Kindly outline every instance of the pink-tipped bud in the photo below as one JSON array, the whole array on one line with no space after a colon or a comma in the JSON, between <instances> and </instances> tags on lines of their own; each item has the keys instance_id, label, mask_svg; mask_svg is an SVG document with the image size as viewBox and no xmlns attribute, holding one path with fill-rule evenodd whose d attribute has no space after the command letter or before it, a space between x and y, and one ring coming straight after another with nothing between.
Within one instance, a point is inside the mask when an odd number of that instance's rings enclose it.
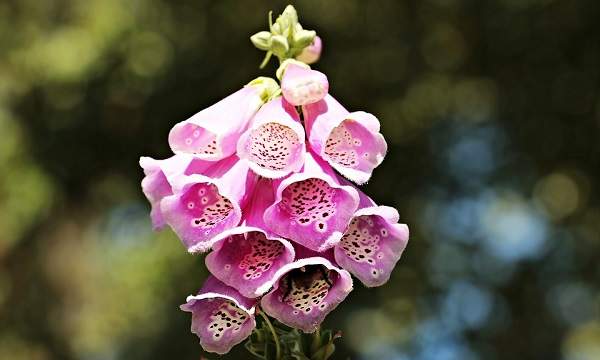
<instances>
[{"instance_id":1,"label":"pink-tipped bud","mask_svg":"<svg viewBox=\"0 0 600 360\"><path fill-rule=\"evenodd\" d=\"M317 62L320 57L322 49L322 41L319 36L315 36L315 37L311 45L303 49L301 53L297 57L296 55L296 60L302 61L307 64L311 64Z\"/></svg>"}]
</instances>

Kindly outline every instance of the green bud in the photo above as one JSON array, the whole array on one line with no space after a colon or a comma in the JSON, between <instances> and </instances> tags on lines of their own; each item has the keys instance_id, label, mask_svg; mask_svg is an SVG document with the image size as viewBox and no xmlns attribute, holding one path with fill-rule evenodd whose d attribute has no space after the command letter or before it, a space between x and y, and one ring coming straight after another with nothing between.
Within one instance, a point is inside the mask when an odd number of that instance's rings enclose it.
<instances>
[{"instance_id":1,"label":"green bud","mask_svg":"<svg viewBox=\"0 0 600 360\"><path fill-rule=\"evenodd\" d=\"M271 38L271 48L270 48L273 53L280 58L284 58L286 55L289 49L289 45L287 40L285 36L279 35L273 35Z\"/></svg>"},{"instance_id":2,"label":"green bud","mask_svg":"<svg viewBox=\"0 0 600 360\"><path fill-rule=\"evenodd\" d=\"M269 77L258 77L253 80L246 85L247 86L259 87L261 92L260 96L263 102L265 103L281 94L281 90L277 81Z\"/></svg>"},{"instance_id":3,"label":"green bud","mask_svg":"<svg viewBox=\"0 0 600 360\"><path fill-rule=\"evenodd\" d=\"M288 20L288 24L292 24L294 27L298 22L298 18L296 9L291 5L287 5L282 14L281 13L281 17L285 18Z\"/></svg>"},{"instance_id":4,"label":"green bud","mask_svg":"<svg viewBox=\"0 0 600 360\"><path fill-rule=\"evenodd\" d=\"M299 31L294 34L294 38L293 47L299 49L300 52L306 47L310 45L313 41L316 35L316 32L311 30L302 30L300 31Z\"/></svg>"},{"instance_id":5,"label":"green bud","mask_svg":"<svg viewBox=\"0 0 600 360\"><path fill-rule=\"evenodd\" d=\"M270 49L271 45L271 39L272 35L270 32L266 31L261 31L251 36L250 39L254 46L261 50L267 51Z\"/></svg>"},{"instance_id":6,"label":"green bud","mask_svg":"<svg viewBox=\"0 0 600 360\"><path fill-rule=\"evenodd\" d=\"M271 27L271 33L275 35L281 35L282 32L281 25L279 22L275 22Z\"/></svg>"}]
</instances>

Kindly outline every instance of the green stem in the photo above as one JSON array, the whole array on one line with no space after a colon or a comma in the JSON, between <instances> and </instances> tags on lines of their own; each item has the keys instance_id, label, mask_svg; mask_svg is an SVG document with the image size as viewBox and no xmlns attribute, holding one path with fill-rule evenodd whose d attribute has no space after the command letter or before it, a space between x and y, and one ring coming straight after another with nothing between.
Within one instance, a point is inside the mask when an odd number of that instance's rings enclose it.
<instances>
[{"instance_id":1,"label":"green stem","mask_svg":"<svg viewBox=\"0 0 600 360\"><path fill-rule=\"evenodd\" d=\"M279 339L275 330L269 318L262 310L263 309L259 309L259 313L264 320L267 324L272 334L276 347L276 358L277 360L281 360L281 351L280 346Z\"/></svg>"}]
</instances>

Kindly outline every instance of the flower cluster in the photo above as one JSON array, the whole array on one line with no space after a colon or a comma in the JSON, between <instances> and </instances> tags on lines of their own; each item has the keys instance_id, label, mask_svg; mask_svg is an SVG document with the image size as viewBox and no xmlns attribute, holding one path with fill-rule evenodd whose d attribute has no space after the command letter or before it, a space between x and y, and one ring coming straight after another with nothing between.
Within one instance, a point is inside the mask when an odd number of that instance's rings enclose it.
<instances>
[{"instance_id":1,"label":"flower cluster","mask_svg":"<svg viewBox=\"0 0 600 360\"><path fill-rule=\"evenodd\" d=\"M283 324L307 332L314 332L327 315L353 290L352 274L368 287L379 286L388 280L408 241L408 227L399 223L396 209L377 205L351 183L362 184L368 181L374 168L382 162L387 149L378 120L367 112L349 112L328 93L329 85L327 77L300 61L286 59L280 69L281 86L272 78L258 78L226 98L173 127L167 140L175 155L162 161L142 156L140 164L146 174L141 186L152 207L151 216L154 229L170 226L190 253L208 253L204 261L211 274L197 295L189 296L181 309L192 313L192 328L206 351L224 353L249 336L256 325L254 316L257 306ZM310 56L322 46L318 39L318 48L313 40ZM299 51L297 57L308 56L306 51Z\"/></svg>"}]
</instances>

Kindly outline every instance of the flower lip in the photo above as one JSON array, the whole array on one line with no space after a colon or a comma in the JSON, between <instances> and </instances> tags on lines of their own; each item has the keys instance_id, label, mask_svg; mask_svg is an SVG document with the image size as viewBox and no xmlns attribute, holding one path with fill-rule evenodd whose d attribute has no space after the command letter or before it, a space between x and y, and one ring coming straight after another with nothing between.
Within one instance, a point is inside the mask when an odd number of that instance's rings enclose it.
<instances>
[{"instance_id":1,"label":"flower lip","mask_svg":"<svg viewBox=\"0 0 600 360\"><path fill-rule=\"evenodd\" d=\"M238 225L241 219L241 207L246 203L247 189L252 187L254 179L245 163L241 162L235 156L218 163L203 175L198 174L182 175L175 178L173 188L175 194L165 197L161 202L161 209L167 222L179 236L190 253L209 251L215 241L215 237L222 232Z\"/></svg>"},{"instance_id":2,"label":"flower lip","mask_svg":"<svg viewBox=\"0 0 600 360\"><path fill-rule=\"evenodd\" d=\"M235 288L245 297L254 298L262 295L268 291L272 286L277 269L293 261L295 254L294 248L287 240L267 234L263 229L250 226L239 226L221 234L215 239L212 252L208 254L205 260L207 267L211 273L225 283Z\"/></svg>"},{"instance_id":3,"label":"flower lip","mask_svg":"<svg viewBox=\"0 0 600 360\"><path fill-rule=\"evenodd\" d=\"M265 312L288 326L300 329L306 332L314 332L328 313L341 303L353 288L351 276L346 270L338 268L325 258L319 257L311 257L298 260L281 268L277 273L272 290L262 298L261 305ZM289 278L290 274L294 278Z\"/></svg>"},{"instance_id":4,"label":"flower lip","mask_svg":"<svg viewBox=\"0 0 600 360\"><path fill-rule=\"evenodd\" d=\"M139 163L143 170L145 175L141 183L143 192L151 205L151 217L154 230L161 230L166 224L160 207L160 203L164 197L168 196L173 194L172 187L173 178L185 172L195 161L191 156L182 155L180 156L175 156L162 160L158 160L148 157L140 157ZM205 164L196 164L195 167L203 166Z\"/></svg>"},{"instance_id":5,"label":"flower lip","mask_svg":"<svg viewBox=\"0 0 600 360\"><path fill-rule=\"evenodd\" d=\"M305 134L304 129L300 122L299 116L294 107L285 101L281 96L265 104L256 115L250 128L240 137L237 147L238 156L247 161L251 169L259 175L268 178L281 178L301 168L305 146Z\"/></svg>"},{"instance_id":6,"label":"flower lip","mask_svg":"<svg viewBox=\"0 0 600 360\"><path fill-rule=\"evenodd\" d=\"M302 172L293 174L278 183L275 200L273 204L266 209L264 219L271 230L279 235L294 241L314 251L323 251L332 247L341 239L344 231L359 203L359 194L352 186L341 185L335 181L335 174L327 170L327 164L321 164L312 154L307 153L305 159L305 165Z\"/></svg>"},{"instance_id":7,"label":"flower lip","mask_svg":"<svg viewBox=\"0 0 600 360\"><path fill-rule=\"evenodd\" d=\"M376 117L368 113L360 111L350 113L331 96L327 95L323 100L317 103L304 106L303 110L310 142L312 149L316 152L343 176L359 184L363 184L368 181L374 169L381 164L387 151L387 144L380 132L380 124Z\"/></svg>"},{"instance_id":8,"label":"flower lip","mask_svg":"<svg viewBox=\"0 0 600 360\"><path fill-rule=\"evenodd\" d=\"M250 335L256 325L254 317L256 300L243 297L234 289L222 283L212 276L206 279L202 288L197 295L187 296L186 303L180 306L181 310L192 313L192 332L197 335L203 348L207 351L223 354L229 351L232 347L241 342Z\"/></svg>"},{"instance_id":9,"label":"flower lip","mask_svg":"<svg viewBox=\"0 0 600 360\"><path fill-rule=\"evenodd\" d=\"M409 237L409 230L406 224L398 224L399 216L396 209L386 206L368 206L357 211L342 239L334 249L335 261L355 276L367 287L381 286L388 281L397 262L400 258L407 244Z\"/></svg>"}]
</instances>

